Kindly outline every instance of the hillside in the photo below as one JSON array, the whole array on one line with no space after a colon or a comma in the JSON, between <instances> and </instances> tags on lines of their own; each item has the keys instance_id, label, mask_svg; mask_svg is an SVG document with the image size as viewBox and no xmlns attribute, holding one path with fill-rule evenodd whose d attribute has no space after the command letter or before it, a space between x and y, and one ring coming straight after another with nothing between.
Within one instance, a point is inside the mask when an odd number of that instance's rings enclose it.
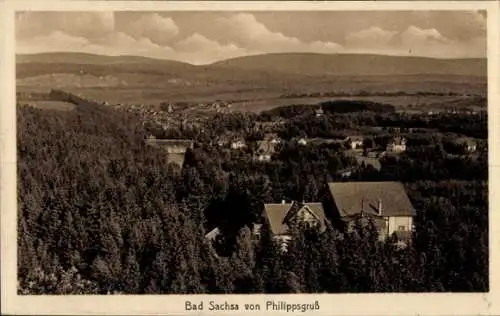
<instances>
[{"instance_id":1,"label":"hillside","mask_svg":"<svg viewBox=\"0 0 500 316\"><path fill-rule=\"evenodd\" d=\"M330 93L334 92L351 93L403 92L412 93L420 92L459 93L482 95L486 94L486 60L442 60L423 58L366 55L277 54L251 56L223 61L208 65L197 66L182 62L131 56L105 56L75 53L48 53L31 55L18 55L16 74L18 91L27 92L44 92L54 88L75 89L91 98L117 103L143 103L158 104L167 100L189 102L212 102L216 100L224 100L230 102L246 102L241 109L246 110L264 109L287 104L310 102L308 98L282 103L281 96L295 94ZM257 106L254 102L264 102L265 106Z\"/></svg>"},{"instance_id":2,"label":"hillside","mask_svg":"<svg viewBox=\"0 0 500 316\"><path fill-rule=\"evenodd\" d=\"M265 69L270 72L280 72L306 74L311 76L322 75L347 75L351 76L370 75L407 75L428 74L474 76L486 76L486 59L434 59L430 58L374 55L338 54L332 55L308 53L287 53L285 54L268 54L242 57L216 62L213 66L244 70L250 70Z\"/></svg>"},{"instance_id":3,"label":"hillside","mask_svg":"<svg viewBox=\"0 0 500 316\"><path fill-rule=\"evenodd\" d=\"M182 64L186 66L191 66L189 64L178 61L160 59L156 59L139 56L109 56L85 53L61 52L56 53L49 53L27 54L18 54L16 57L16 63L44 63L79 64L93 64L98 65L121 64L135 64L139 63L144 64L158 64L167 65Z\"/></svg>"},{"instance_id":4,"label":"hillside","mask_svg":"<svg viewBox=\"0 0 500 316\"><path fill-rule=\"evenodd\" d=\"M107 56L79 53L42 53L44 54L17 55L17 61L24 69L28 63L42 66L39 64L64 65L96 65L109 66L115 68L119 66L127 70L138 70L158 72L163 72L167 69L210 73L219 72L227 73L226 70L266 73L274 73L315 76L327 76L331 75L354 76L420 75L429 74L444 76L486 76L486 59L434 59L430 58L374 55L338 54L333 55L308 53L293 53L271 54L248 56L225 60L208 65L197 66L178 61L157 59L135 56Z\"/></svg>"}]
</instances>

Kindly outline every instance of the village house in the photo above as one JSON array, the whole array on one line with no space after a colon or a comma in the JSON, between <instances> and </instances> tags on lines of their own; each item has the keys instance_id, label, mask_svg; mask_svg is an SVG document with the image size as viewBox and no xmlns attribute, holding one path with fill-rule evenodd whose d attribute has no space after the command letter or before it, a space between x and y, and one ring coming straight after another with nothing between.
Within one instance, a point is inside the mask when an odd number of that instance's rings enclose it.
<instances>
[{"instance_id":1,"label":"village house","mask_svg":"<svg viewBox=\"0 0 500 316\"><path fill-rule=\"evenodd\" d=\"M167 154L167 160L169 164L173 163L177 165L181 168L183 167L185 156L186 151L189 149L193 149L195 143L191 140L181 139L158 139L151 135L144 140L147 145L165 150Z\"/></svg>"},{"instance_id":2,"label":"village house","mask_svg":"<svg viewBox=\"0 0 500 316\"><path fill-rule=\"evenodd\" d=\"M386 151L388 152L395 153L400 153L406 151L407 148L406 143L406 138L400 136L396 136L392 138L392 139L387 145Z\"/></svg>"},{"instance_id":3,"label":"village house","mask_svg":"<svg viewBox=\"0 0 500 316\"><path fill-rule=\"evenodd\" d=\"M305 137L301 137L296 139L297 143L298 144L304 146L308 144L308 142L306 138Z\"/></svg>"},{"instance_id":4,"label":"village house","mask_svg":"<svg viewBox=\"0 0 500 316\"><path fill-rule=\"evenodd\" d=\"M231 142L231 148L234 149L241 149L246 147L246 144L244 140L242 139L236 139Z\"/></svg>"},{"instance_id":5,"label":"village house","mask_svg":"<svg viewBox=\"0 0 500 316\"><path fill-rule=\"evenodd\" d=\"M264 140L260 141L257 141L257 145L256 158L259 161L270 161L272 156L276 151L276 147L278 143L274 142L271 140Z\"/></svg>"},{"instance_id":6,"label":"village house","mask_svg":"<svg viewBox=\"0 0 500 316\"><path fill-rule=\"evenodd\" d=\"M477 147L477 142L472 138L466 137L462 137L464 138L458 138L456 141L457 146L459 146L463 148L463 150L469 153L472 153L476 151Z\"/></svg>"},{"instance_id":7,"label":"village house","mask_svg":"<svg viewBox=\"0 0 500 316\"><path fill-rule=\"evenodd\" d=\"M352 166L350 167L344 168L337 171L336 174L338 176L342 178L348 178L352 176L357 170L358 168Z\"/></svg>"},{"instance_id":8,"label":"village house","mask_svg":"<svg viewBox=\"0 0 500 316\"><path fill-rule=\"evenodd\" d=\"M372 220L378 231L380 240L385 240L386 238L395 234L398 239L403 242L408 241L413 230L413 219L415 215L415 211L405 191L403 184L399 182L330 182L328 186L329 195L325 204L331 207L332 215L339 220L336 224L343 230L347 232L351 231L353 227L356 223L365 224Z\"/></svg>"},{"instance_id":9,"label":"village house","mask_svg":"<svg viewBox=\"0 0 500 316\"><path fill-rule=\"evenodd\" d=\"M327 221L323 207L321 203L307 203L294 201L290 203L283 201L279 204L264 204L264 218L269 227L274 239L280 243L282 250L286 251L287 243L292 239L292 229L296 224L304 223L311 227L316 227L321 232L325 232Z\"/></svg>"},{"instance_id":10,"label":"village house","mask_svg":"<svg viewBox=\"0 0 500 316\"><path fill-rule=\"evenodd\" d=\"M324 114L324 112L322 108L321 107L315 110L316 117L322 117Z\"/></svg>"},{"instance_id":11,"label":"village house","mask_svg":"<svg viewBox=\"0 0 500 316\"><path fill-rule=\"evenodd\" d=\"M361 149L363 146L364 138L361 136L349 136L345 138L345 143L352 149Z\"/></svg>"}]
</instances>

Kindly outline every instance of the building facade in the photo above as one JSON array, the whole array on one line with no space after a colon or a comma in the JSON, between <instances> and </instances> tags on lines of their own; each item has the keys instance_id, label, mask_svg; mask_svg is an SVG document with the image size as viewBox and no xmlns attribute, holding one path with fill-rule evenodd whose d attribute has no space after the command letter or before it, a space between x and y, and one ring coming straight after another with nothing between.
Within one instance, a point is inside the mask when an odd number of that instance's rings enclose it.
<instances>
[{"instance_id":1,"label":"building facade","mask_svg":"<svg viewBox=\"0 0 500 316\"><path fill-rule=\"evenodd\" d=\"M376 227L378 231L380 240L384 240L395 233L397 238L409 239L413 230L413 219L415 215L415 211L405 191L403 184L399 182L385 181L383 182L334 182L328 183L328 200L325 204L330 205L332 213L338 220L338 224L346 231L350 231L354 225L361 223L362 225L371 221Z\"/></svg>"},{"instance_id":2,"label":"building facade","mask_svg":"<svg viewBox=\"0 0 500 316\"><path fill-rule=\"evenodd\" d=\"M268 224L273 237L281 246L282 250L286 251L287 244L292 238L292 231L293 227L299 224L305 224L311 228L316 228L321 232L325 232L327 221L323 207L321 203L307 203L294 201L290 203L283 202L279 203L264 204L264 211L263 213L265 221Z\"/></svg>"}]
</instances>

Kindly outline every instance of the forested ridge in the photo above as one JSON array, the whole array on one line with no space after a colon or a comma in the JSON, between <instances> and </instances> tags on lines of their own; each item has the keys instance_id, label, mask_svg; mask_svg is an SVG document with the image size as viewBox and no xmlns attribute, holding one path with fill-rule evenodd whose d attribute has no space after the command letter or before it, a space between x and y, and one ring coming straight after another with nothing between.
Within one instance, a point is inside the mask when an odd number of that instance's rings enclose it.
<instances>
[{"instance_id":1,"label":"forested ridge","mask_svg":"<svg viewBox=\"0 0 500 316\"><path fill-rule=\"evenodd\" d=\"M487 155L482 154L477 159L446 156L441 137L416 137L408 143L427 145L410 151L399 159L387 158L379 174L368 167L357 175L357 180L402 180L417 212L414 242L406 249L398 249L389 243L378 243L373 227L359 227L351 234L343 235L330 226L323 235L313 231L297 230L287 253L280 254L265 226L259 241L254 241L249 227L259 216L263 203L286 199L318 201L325 182L335 180L335 172L351 163L340 151L337 145L298 146L292 142L285 143L270 163L260 164L253 161L247 152L232 153L209 142L226 129L250 137L256 133L250 127L255 118L273 120L274 112L257 117L244 114L218 115L204 124L203 131L192 129L169 131L171 136L195 139L195 148L187 152L185 165L179 175L173 165L167 166L165 154L144 144L145 129L136 116L97 106L64 113L18 106L17 120L18 154L18 268L19 294L204 293L247 293L366 292L488 291L488 202ZM304 134L312 137L337 134L339 129L371 125L428 127L429 122L419 118L401 118L376 114L332 113L319 122L308 124L306 119L290 116L280 135L286 138ZM437 118L432 125L444 135L463 123L460 132L485 138L485 122L456 118ZM205 233L218 225L226 235L224 256L219 256L204 238Z\"/></svg>"}]
</instances>

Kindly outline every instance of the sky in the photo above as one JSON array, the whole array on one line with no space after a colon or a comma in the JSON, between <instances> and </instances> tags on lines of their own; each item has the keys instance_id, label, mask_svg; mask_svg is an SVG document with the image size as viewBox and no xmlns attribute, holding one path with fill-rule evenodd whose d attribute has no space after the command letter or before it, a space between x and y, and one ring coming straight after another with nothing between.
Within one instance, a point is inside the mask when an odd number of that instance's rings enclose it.
<instances>
[{"instance_id":1,"label":"sky","mask_svg":"<svg viewBox=\"0 0 500 316\"><path fill-rule=\"evenodd\" d=\"M361 11L263 12L61 12L31 12L17 12L16 19L16 53L23 54L50 52L81 52L108 55L132 55L175 60L196 64L206 64L225 59L257 54L291 52L384 54L389 55L407 55L442 58L469 58L486 57L486 13L477 11Z\"/></svg>"}]
</instances>

